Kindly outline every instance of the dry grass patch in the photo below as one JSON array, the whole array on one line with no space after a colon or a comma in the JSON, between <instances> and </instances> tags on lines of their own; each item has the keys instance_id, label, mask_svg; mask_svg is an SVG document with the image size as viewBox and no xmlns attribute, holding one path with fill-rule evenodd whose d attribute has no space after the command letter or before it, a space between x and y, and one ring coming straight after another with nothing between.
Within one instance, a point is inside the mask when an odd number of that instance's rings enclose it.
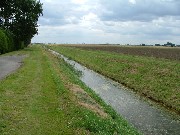
<instances>
[{"instance_id":1,"label":"dry grass patch","mask_svg":"<svg viewBox=\"0 0 180 135\"><path fill-rule=\"evenodd\" d=\"M67 85L67 88L73 92L73 93L76 97L79 105L80 105L94 112L100 116L104 118L107 118L108 116L108 114L104 112L103 108L93 99L81 88L80 87L80 86L73 84L69 84L71 85Z\"/></svg>"}]
</instances>

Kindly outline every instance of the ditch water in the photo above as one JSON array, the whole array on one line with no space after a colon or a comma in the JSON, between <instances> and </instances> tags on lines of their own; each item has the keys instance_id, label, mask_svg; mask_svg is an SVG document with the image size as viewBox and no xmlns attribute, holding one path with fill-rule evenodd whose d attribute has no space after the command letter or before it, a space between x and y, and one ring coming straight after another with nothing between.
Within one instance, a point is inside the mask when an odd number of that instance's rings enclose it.
<instances>
[{"instance_id":1,"label":"ditch water","mask_svg":"<svg viewBox=\"0 0 180 135\"><path fill-rule=\"evenodd\" d=\"M82 81L104 100L107 104L111 106L122 116L130 123L136 128L146 135L180 135L180 118L179 116L175 114L173 115L163 109L156 106L146 101L141 97L124 87L120 84L97 73L81 65L74 61L70 60L56 52L51 50L52 54L58 55L62 58L68 63L74 66L75 69L80 71L82 72L82 76L80 78Z\"/></svg>"}]
</instances>

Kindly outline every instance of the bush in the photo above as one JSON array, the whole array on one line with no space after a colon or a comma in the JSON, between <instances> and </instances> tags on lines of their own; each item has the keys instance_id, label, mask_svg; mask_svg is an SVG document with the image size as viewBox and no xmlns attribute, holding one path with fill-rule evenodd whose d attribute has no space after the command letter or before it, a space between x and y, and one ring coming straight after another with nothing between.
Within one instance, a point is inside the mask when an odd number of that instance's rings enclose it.
<instances>
[{"instance_id":1,"label":"bush","mask_svg":"<svg viewBox=\"0 0 180 135\"><path fill-rule=\"evenodd\" d=\"M19 39L15 38L14 37L15 50L24 49L25 45L24 47L24 41L20 41Z\"/></svg>"},{"instance_id":2,"label":"bush","mask_svg":"<svg viewBox=\"0 0 180 135\"><path fill-rule=\"evenodd\" d=\"M8 38L5 33L3 29L2 31L0 28L0 54L3 54L7 52L8 50Z\"/></svg>"},{"instance_id":3,"label":"bush","mask_svg":"<svg viewBox=\"0 0 180 135\"><path fill-rule=\"evenodd\" d=\"M14 37L12 33L9 31L4 31L7 37L7 44L8 42L7 50L8 52L13 51L15 50L14 41L13 37Z\"/></svg>"},{"instance_id":4,"label":"bush","mask_svg":"<svg viewBox=\"0 0 180 135\"><path fill-rule=\"evenodd\" d=\"M1 29L0 30L0 54L2 54L12 51L16 50L15 49L14 39L12 38L14 38L13 34L9 31L8 31Z\"/></svg>"}]
</instances>

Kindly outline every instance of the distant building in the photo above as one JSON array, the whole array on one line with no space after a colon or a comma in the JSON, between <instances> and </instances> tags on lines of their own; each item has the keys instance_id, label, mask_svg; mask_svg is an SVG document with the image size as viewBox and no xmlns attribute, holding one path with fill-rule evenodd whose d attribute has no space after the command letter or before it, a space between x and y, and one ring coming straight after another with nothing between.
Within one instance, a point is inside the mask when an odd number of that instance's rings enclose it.
<instances>
[{"instance_id":1,"label":"distant building","mask_svg":"<svg viewBox=\"0 0 180 135\"><path fill-rule=\"evenodd\" d=\"M171 43L172 42L167 42L167 44L164 44L164 46L175 47L175 44Z\"/></svg>"}]
</instances>

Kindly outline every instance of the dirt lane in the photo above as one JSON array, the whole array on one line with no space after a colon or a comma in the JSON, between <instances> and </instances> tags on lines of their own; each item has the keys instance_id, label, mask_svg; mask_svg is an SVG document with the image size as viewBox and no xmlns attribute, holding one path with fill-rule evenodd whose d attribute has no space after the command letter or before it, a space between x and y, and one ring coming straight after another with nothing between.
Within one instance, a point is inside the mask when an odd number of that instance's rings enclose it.
<instances>
[{"instance_id":1,"label":"dirt lane","mask_svg":"<svg viewBox=\"0 0 180 135\"><path fill-rule=\"evenodd\" d=\"M0 59L0 80L4 78L6 76L13 72L21 66L22 62L22 61L25 56L1 56Z\"/></svg>"}]
</instances>

